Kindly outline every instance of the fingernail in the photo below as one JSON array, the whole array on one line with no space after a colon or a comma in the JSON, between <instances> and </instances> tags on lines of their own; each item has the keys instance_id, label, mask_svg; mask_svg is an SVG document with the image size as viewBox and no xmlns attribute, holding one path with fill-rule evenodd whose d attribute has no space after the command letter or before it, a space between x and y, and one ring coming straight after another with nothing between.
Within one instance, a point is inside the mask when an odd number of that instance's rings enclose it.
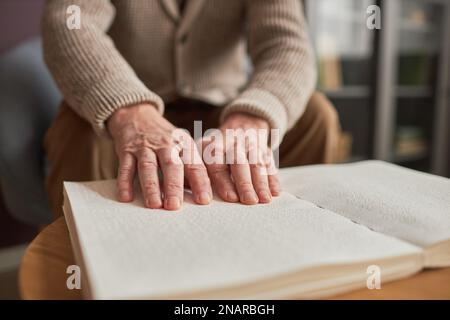
<instances>
[{"instance_id":1,"label":"fingernail","mask_svg":"<svg viewBox=\"0 0 450 320\"><path fill-rule=\"evenodd\" d=\"M272 196L279 196L281 192L281 190L277 189L273 189L275 190L271 190Z\"/></svg>"},{"instance_id":2,"label":"fingernail","mask_svg":"<svg viewBox=\"0 0 450 320\"><path fill-rule=\"evenodd\" d=\"M249 191L244 193L243 198L244 202L249 203L254 203L258 202L258 200L257 195L253 192L249 192Z\"/></svg>"},{"instance_id":3,"label":"fingernail","mask_svg":"<svg viewBox=\"0 0 450 320\"><path fill-rule=\"evenodd\" d=\"M162 206L161 198L156 196L149 199L146 201L146 205L148 208L155 209L161 208Z\"/></svg>"},{"instance_id":4,"label":"fingernail","mask_svg":"<svg viewBox=\"0 0 450 320\"><path fill-rule=\"evenodd\" d=\"M169 210L176 210L180 208L181 204L180 200L178 197L172 196L165 199L165 208Z\"/></svg>"},{"instance_id":5,"label":"fingernail","mask_svg":"<svg viewBox=\"0 0 450 320\"><path fill-rule=\"evenodd\" d=\"M121 191L120 194L120 199L126 201L128 201L130 198L130 193L127 191Z\"/></svg>"},{"instance_id":6,"label":"fingernail","mask_svg":"<svg viewBox=\"0 0 450 320\"><path fill-rule=\"evenodd\" d=\"M239 200L239 198L237 194L233 191L227 191L226 193L226 197L227 201L234 202L240 201Z\"/></svg>"},{"instance_id":7,"label":"fingernail","mask_svg":"<svg viewBox=\"0 0 450 320\"><path fill-rule=\"evenodd\" d=\"M198 197L197 200L198 203L201 204L209 204L211 200L211 195L207 192L201 192Z\"/></svg>"},{"instance_id":8,"label":"fingernail","mask_svg":"<svg viewBox=\"0 0 450 320\"><path fill-rule=\"evenodd\" d=\"M262 191L258 194L260 202L266 203L271 201L272 198L270 194L266 191Z\"/></svg>"}]
</instances>

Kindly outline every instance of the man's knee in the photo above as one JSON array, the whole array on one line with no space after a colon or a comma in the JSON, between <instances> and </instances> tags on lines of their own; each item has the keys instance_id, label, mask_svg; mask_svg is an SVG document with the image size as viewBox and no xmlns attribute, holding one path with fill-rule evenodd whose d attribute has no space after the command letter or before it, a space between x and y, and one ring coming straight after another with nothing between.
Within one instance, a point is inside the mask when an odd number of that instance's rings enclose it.
<instances>
[{"instance_id":1,"label":"man's knee","mask_svg":"<svg viewBox=\"0 0 450 320\"><path fill-rule=\"evenodd\" d=\"M337 153L340 130L339 119L336 110L329 100L321 93L315 92L311 97L303 114L291 130L287 132L280 146L280 164L282 167L312 164L337 162Z\"/></svg>"},{"instance_id":2,"label":"man's knee","mask_svg":"<svg viewBox=\"0 0 450 320\"><path fill-rule=\"evenodd\" d=\"M44 146L50 161L58 161L61 156L66 160L82 160L89 163L96 160L97 154L100 152L110 156L113 148L113 142L109 139L97 135L88 121L82 118L70 108L64 101L59 112L46 134L44 142ZM72 156L77 156L74 158L69 158ZM99 160L106 160L102 158Z\"/></svg>"},{"instance_id":3,"label":"man's knee","mask_svg":"<svg viewBox=\"0 0 450 320\"><path fill-rule=\"evenodd\" d=\"M94 133L87 122L79 116L64 102L60 106L59 112L46 133L44 140L44 147L48 156L51 160L67 148L72 149L77 148L78 145L83 145L94 140Z\"/></svg>"},{"instance_id":4,"label":"man's knee","mask_svg":"<svg viewBox=\"0 0 450 320\"><path fill-rule=\"evenodd\" d=\"M311 97L307 105L305 112L305 116L309 118L317 132L315 133L325 137L334 136L339 134L340 129L339 118L338 114L335 108L331 102L321 93L315 92Z\"/></svg>"},{"instance_id":5,"label":"man's knee","mask_svg":"<svg viewBox=\"0 0 450 320\"><path fill-rule=\"evenodd\" d=\"M112 141L106 138L98 136L94 131L91 125L72 110L67 104L63 104L56 118L46 134L44 145L50 166L48 174L46 178L46 187L52 209L56 217L61 214L63 181L84 181L106 179L114 178L117 169L117 162Z\"/></svg>"},{"instance_id":6,"label":"man's knee","mask_svg":"<svg viewBox=\"0 0 450 320\"><path fill-rule=\"evenodd\" d=\"M314 126L315 128L316 142L322 146L321 163L333 163L338 161L338 153L339 141L341 130L338 113L332 103L321 93L315 92L311 98L308 107L312 108L310 112L314 112Z\"/></svg>"}]
</instances>

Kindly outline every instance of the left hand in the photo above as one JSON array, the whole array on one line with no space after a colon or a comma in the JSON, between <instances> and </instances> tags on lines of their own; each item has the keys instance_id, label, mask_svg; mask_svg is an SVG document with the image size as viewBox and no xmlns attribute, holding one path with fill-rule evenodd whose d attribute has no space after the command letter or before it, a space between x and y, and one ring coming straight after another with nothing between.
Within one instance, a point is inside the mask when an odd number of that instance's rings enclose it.
<instances>
[{"instance_id":1,"label":"left hand","mask_svg":"<svg viewBox=\"0 0 450 320\"><path fill-rule=\"evenodd\" d=\"M268 146L268 140L270 129L268 122L264 119L243 113L233 113L227 117L219 129L222 133L222 139L215 139L207 138L203 140L203 157L213 188L223 200L230 202L240 202L247 205L253 205L259 203L270 203L273 197L280 194L280 186L277 176L272 151ZM245 138L238 138L227 135L227 128L229 133L245 132ZM224 161L208 161L205 157L208 153L214 155L214 159L220 159Z\"/></svg>"}]
</instances>

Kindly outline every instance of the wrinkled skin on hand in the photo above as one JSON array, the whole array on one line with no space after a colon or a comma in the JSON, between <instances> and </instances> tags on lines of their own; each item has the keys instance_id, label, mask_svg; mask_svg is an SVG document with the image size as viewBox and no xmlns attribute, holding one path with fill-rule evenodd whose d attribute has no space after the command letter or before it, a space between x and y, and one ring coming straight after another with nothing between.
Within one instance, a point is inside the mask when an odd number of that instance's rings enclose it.
<instances>
[{"instance_id":1,"label":"wrinkled skin on hand","mask_svg":"<svg viewBox=\"0 0 450 320\"><path fill-rule=\"evenodd\" d=\"M208 159L205 159L206 166L215 191L226 201L235 202L239 201L244 204L250 205L258 203L267 203L271 201L273 196L277 196L281 190L277 177L272 152L268 146L268 139L269 125L265 120L243 113L234 113L227 117L219 129L222 133L222 139L204 139L203 147L213 146L215 156L226 159L220 163L209 163Z\"/></svg>"},{"instance_id":2,"label":"wrinkled skin on hand","mask_svg":"<svg viewBox=\"0 0 450 320\"><path fill-rule=\"evenodd\" d=\"M256 138L240 139L203 139L195 143L188 133L175 127L168 121L151 104L140 104L117 110L108 120L107 127L114 141L115 148L119 161L117 180L118 196L120 201L125 202L132 201L134 197L133 182L136 175L138 177L146 207L151 208L163 208L169 210L178 210L182 204L185 183L192 190L194 202L203 206L210 203L213 194L211 185L224 201L247 204L266 203L271 201L272 197L278 195L280 188L275 173L271 153L267 146L267 136L263 137L263 143ZM240 113L229 115L219 129L223 133L230 129L269 129L267 122L263 119ZM207 148L217 157L225 158L232 153L235 157L233 163L222 162L218 163L207 162L205 166L200 149ZM258 156L256 161L248 161L249 151L255 149L255 145L263 156ZM160 182L158 171L164 176Z\"/></svg>"}]
</instances>

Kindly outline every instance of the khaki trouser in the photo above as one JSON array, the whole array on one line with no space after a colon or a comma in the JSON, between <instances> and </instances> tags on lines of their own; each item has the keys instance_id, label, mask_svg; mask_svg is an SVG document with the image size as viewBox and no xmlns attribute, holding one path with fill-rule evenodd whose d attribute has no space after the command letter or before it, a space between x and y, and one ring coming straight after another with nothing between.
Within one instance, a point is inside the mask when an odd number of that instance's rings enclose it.
<instances>
[{"instance_id":1,"label":"khaki trouser","mask_svg":"<svg viewBox=\"0 0 450 320\"><path fill-rule=\"evenodd\" d=\"M96 135L89 123L76 114L64 101L58 114L45 136L44 145L50 164L50 171L46 181L46 187L52 211L56 217L62 216L63 186L63 181L84 181L108 179L116 178L118 163L112 140ZM279 153L280 167L296 166L323 163L333 163L336 159L340 127L336 111L327 99L320 93L314 93L311 98L304 113L291 130L287 132L280 146ZM187 129L192 133L194 120L202 120L203 130L217 127L221 109L201 102L183 99L167 105L164 116L177 127Z\"/></svg>"}]
</instances>

